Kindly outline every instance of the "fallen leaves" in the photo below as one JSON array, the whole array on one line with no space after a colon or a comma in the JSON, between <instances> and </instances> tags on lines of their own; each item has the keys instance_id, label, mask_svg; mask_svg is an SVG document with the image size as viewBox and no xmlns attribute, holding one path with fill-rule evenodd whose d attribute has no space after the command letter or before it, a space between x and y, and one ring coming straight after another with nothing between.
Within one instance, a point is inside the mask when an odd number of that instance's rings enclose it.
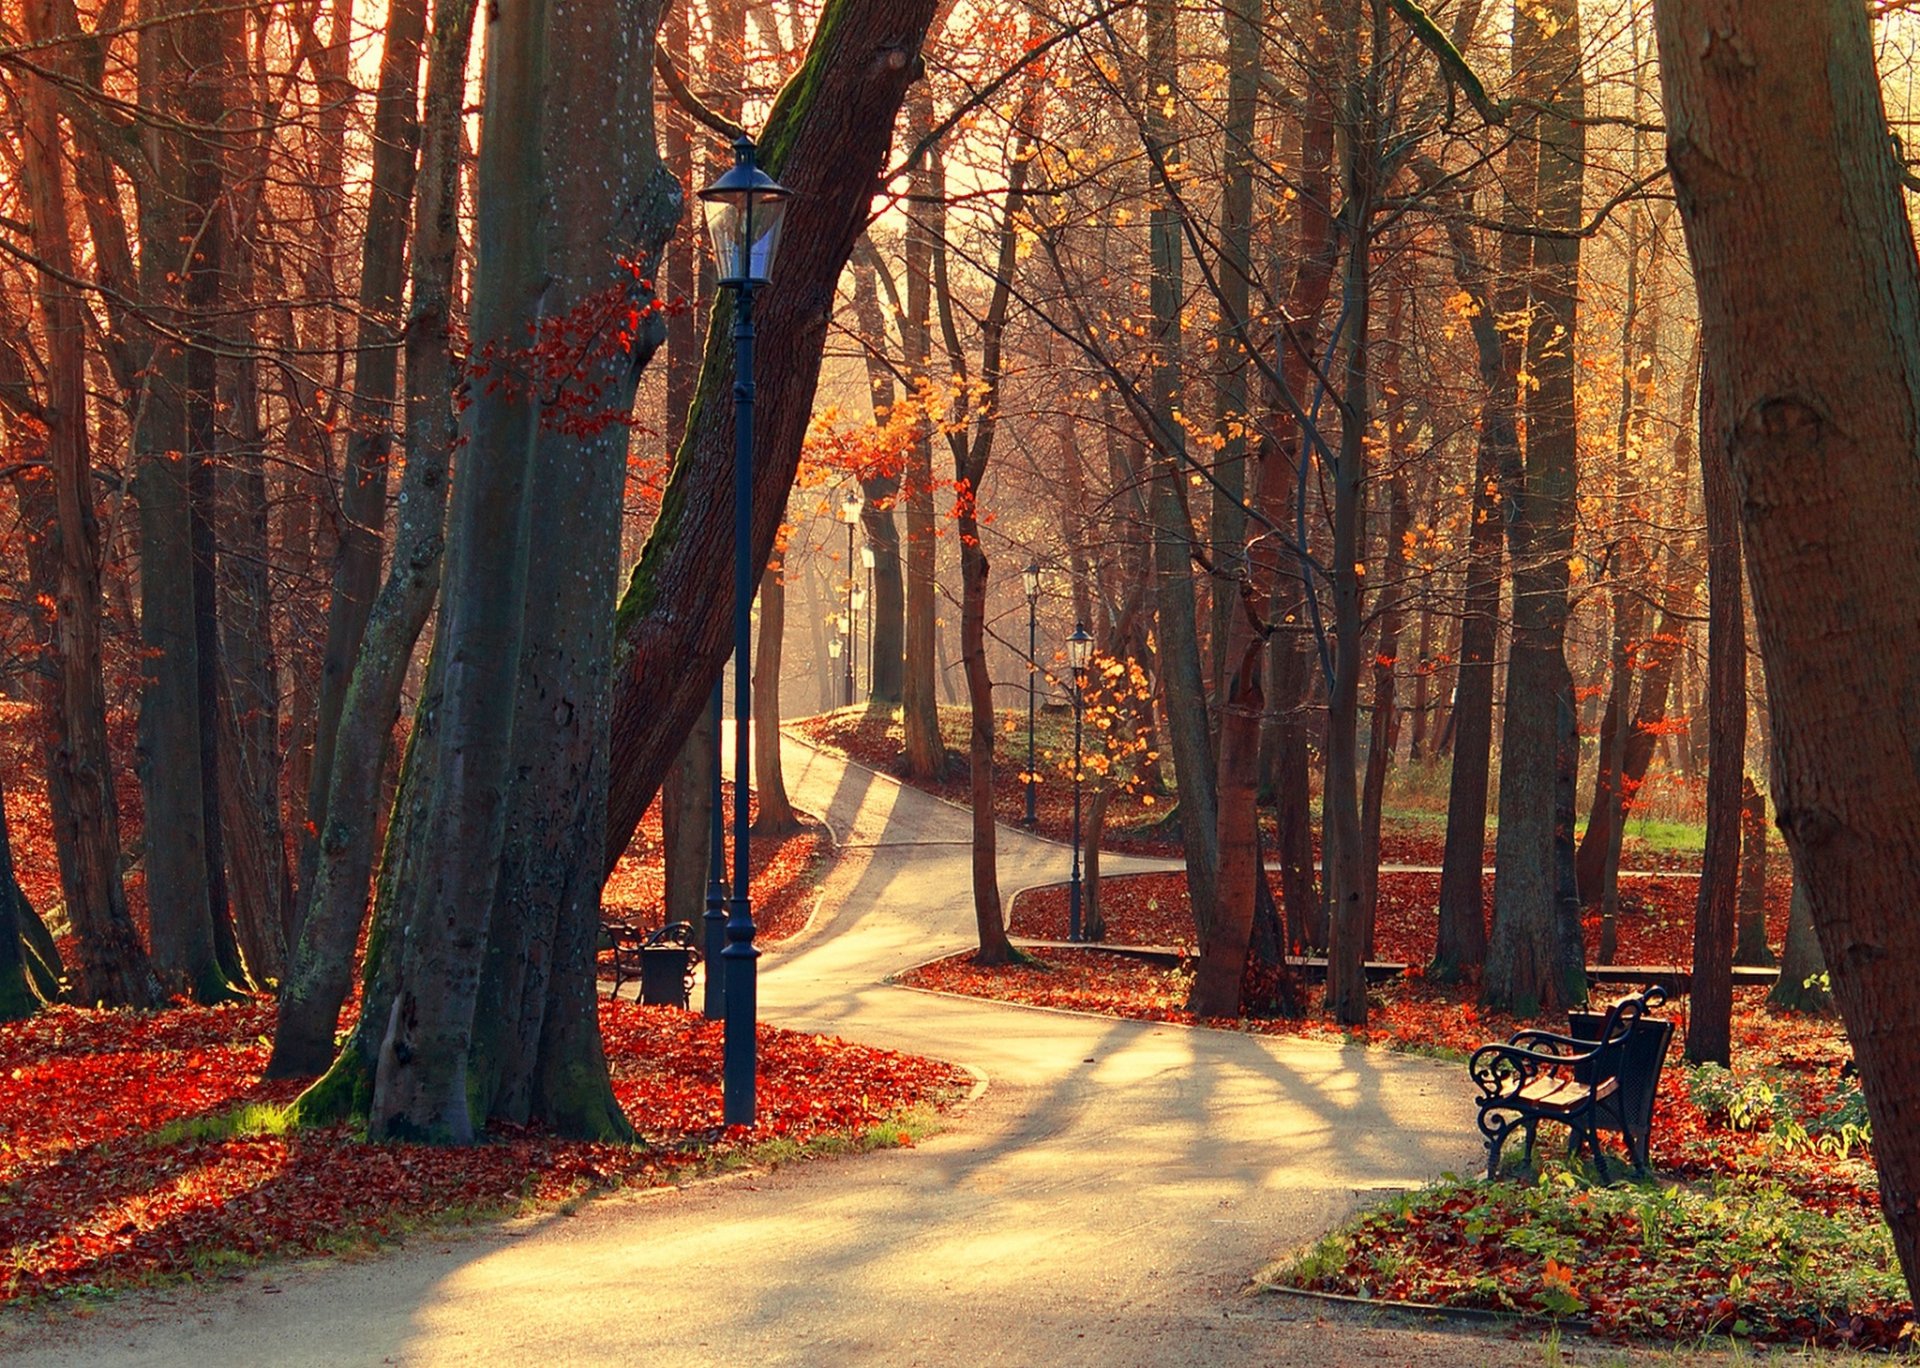
<instances>
[{"instance_id":1,"label":"fallen leaves","mask_svg":"<svg viewBox=\"0 0 1920 1368\"><path fill-rule=\"evenodd\" d=\"M689 1013L603 1000L600 1019L616 1096L642 1138L639 1145L563 1141L529 1127L495 1126L485 1144L460 1150L363 1143L345 1125L307 1131L235 1133L222 1119L252 1103L266 1114L298 1093L299 1083L262 1083L273 1009L265 1002L144 1014L55 1008L29 1021L0 1027L0 1295L0 1303L67 1290L199 1272L235 1257L316 1252L391 1238L422 1222L552 1202L611 1186L655 1184L773 1138L799 1144L865 1135L909 1107L947 1104L970 1082L966 1073L941 1062L762 1025L759 1034L759 1125L751 1132L721 1124L721 1026Z\"/></svg>"}]
</instances>

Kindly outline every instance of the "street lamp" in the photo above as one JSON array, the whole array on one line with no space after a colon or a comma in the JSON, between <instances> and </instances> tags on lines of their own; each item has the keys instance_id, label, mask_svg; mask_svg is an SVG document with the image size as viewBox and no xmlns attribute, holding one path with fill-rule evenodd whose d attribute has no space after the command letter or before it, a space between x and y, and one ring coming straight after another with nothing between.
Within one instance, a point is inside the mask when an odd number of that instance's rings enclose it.
<instances>
[{"instance_id":1,"label":"street lamp","mask_svg":"<svg viewBox=\"0 0 1920 1368\"><path fill-rule=\"evenodd\" d=\"M1072 699L1075 725L1074 736L1074 793L1072 835L1073 848L1069 904L1069 941L1082 942L1081 812L1082 808L1082 723L1086 675L1091 662L1093 642L1083 623L1077 625L1068 642L1069 662L1073 676Z\"/></svg>"},{"instance_id":2,"label":"street lamp","mask_svg":"<svg viewBox=\"0 0 1920 1368\"><path fill-rule=\"evenodd\" d=\"M869 594L865 588L856 588L851 596L853 612L853 642L858 643L859 614L867 610L870 624ZM850 647L850 660L849 673L855 683L857 691L858 669L856 647ZM871 650L871 631L867 639Z\"/></svg>"},{"instance_id":3,"label":"street lamp","mask_svg":"<svg viewBox=\"0 0 1920 1368\"><path fill-rule=\"evenodd\" d=\"M750 905L749 821L750 811L751 609L755 577L752 550L752 498L754 387L754 291L768 282L779 245L789 191L757 168L754 142L744 134L734 142L735 165L700 193L721 276L720 286L734 291L735 399L734 656L735 675L734 868L722 959L725 973L724 1016L723 1117L725 1125L753 1126L756 1115L756 1037L757 997L755 931Z\"/></svg>"},{"instance_id":4,"label":"street lamp","mask_svg":"<svg viewBox=\"0 0 1920 1368\"><path fill-rule=\"evenodd\" d=\"M1028 665L1029 723L1028 728L1029 754L1026 777L1024 826L1029 830L1037 829L1036 794L1036 751L1035 734L1037 669L1036 650L1037 602L1041 585L1041 568L1036 558L1022 572L1025 592L1029 608L1029 640Z\"/></svg>"},{"instance_id":5,"label":"street lamp","mask_svg":"<svg viewBox=\"0 0 1920 1368\"><path fill-rule=\"evenodd\" d=\"M843 497L838 510L839 519L846 525L848 550L846 564L848 595L848 622L849 642L846 658L846 704L850 707L854 704L854 663L857 650L857 627L854 621L858 606L854 603L856 578L853 570L855 529L860 520L864 501L857 486Z\"/></svg>"},{"instance_id":6,"label":"street lamp","mask_svg":"<svg viewBox=\"0 0 1920 1368\"><path fill-rule=\"evenodd\" d=\"M873 584L876 556L873 545L869 541L860 547L861 562L866 574L866 581L868 660L868 692L870 699L873 693L874 645L873 618Z\"/></svg>"}]
</instances>

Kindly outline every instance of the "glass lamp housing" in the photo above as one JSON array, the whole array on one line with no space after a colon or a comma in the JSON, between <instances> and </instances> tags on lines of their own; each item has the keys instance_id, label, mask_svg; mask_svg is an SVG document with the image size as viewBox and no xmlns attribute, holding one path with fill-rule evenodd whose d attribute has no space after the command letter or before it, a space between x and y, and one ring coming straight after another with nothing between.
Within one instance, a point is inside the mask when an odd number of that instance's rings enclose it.
<instances>
[{"instance_id":1,"label":"glass lamp housing","mask_svg":"<svg viewBox=\"0 0 1920 1368\"><path fill-rule=\"evenodd\" d=\"M700 193L723 286L764 285L770 280L791 193L755 166L756 149L750 139L743 137L735 142L735 165Z\"/></svg>"},{"instance_id":2,"label":"glass lamp housing","mask_svg":"<svg viewBox=\"0 0 1920 1368\"><path fill-rule=\"evenodd\" d=\"M1067 642L1070 667L1077 673L1084 672L1090 666L1093 649L1093 640L1086 630L1083 624L1077 624L1074 632Z\"/></svg>"}]
</instances>

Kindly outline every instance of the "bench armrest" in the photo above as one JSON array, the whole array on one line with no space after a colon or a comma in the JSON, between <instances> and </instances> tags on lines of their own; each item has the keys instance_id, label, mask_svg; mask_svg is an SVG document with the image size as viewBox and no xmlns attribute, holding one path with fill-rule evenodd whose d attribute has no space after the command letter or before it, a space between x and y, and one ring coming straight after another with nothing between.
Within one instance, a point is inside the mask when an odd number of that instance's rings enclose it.
<instances>
[{"instance_id":1,"label":"bench armrest","mask_svg":"<svg viewBox=\"0 0 1920 1368\"><path fill-rule=\"evenodd\" d=\"M1589 1054L1571 1055L1533 1050L1511 1044L1494 1044L1483 1045L1469 1060L1469 1076L1483 1094L1482 1106L1493 1100L1511 1097L1540 1074L1558 1071L1582 1062Z\"/></svg>"}]
</instances>

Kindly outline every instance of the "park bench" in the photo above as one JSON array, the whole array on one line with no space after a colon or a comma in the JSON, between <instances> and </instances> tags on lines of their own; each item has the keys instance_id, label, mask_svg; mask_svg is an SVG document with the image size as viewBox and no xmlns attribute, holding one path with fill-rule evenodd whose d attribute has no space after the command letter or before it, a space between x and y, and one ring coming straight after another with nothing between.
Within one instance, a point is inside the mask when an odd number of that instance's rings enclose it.
<instances>
[{"instance_id":1,"label":"park bench","mask_svg":"<svg viewBox=\"0 0 1920 1368\"><path fill-rule=\"evenodd\" d=\"M695 966L700 959L695 926L685 921L673 922L650 932L621 919L608 919L603 925L603 946L609 950L614 974L614 993L617 997L625 981L639 979L641 1000L644 1004L690 1006Z\"/></svg>"},{"instance_id":2,"label":"park bench","mask_svg":"<svg viewBox=\"0 0 1920 1368\"><path fill-rule=\"evenodd\" d=\"M1478 1126L1488 1145L1488 1177L1497 1176L1503 1145L1515 1129L1524 1131L1526 1159L1530 1162L1539 1122L1554 1121L1569 1127L1569 1154L1586 1146L1603 1181L1608 1180L1607 1165L1598 1137L1603 1130L1621 1134L1637 1173L1646 1171L1653 1104L1674 1024L1649 1014L1666 1001L1666 990L1657 984L1614 1004L1603 1012L1573 1012L1566 1036L1536 1029L1520 1030L1503 1043L1485 1044L1469 1061L1469 1075L1478 1089Z\"/></svg>"}]
</instances>

